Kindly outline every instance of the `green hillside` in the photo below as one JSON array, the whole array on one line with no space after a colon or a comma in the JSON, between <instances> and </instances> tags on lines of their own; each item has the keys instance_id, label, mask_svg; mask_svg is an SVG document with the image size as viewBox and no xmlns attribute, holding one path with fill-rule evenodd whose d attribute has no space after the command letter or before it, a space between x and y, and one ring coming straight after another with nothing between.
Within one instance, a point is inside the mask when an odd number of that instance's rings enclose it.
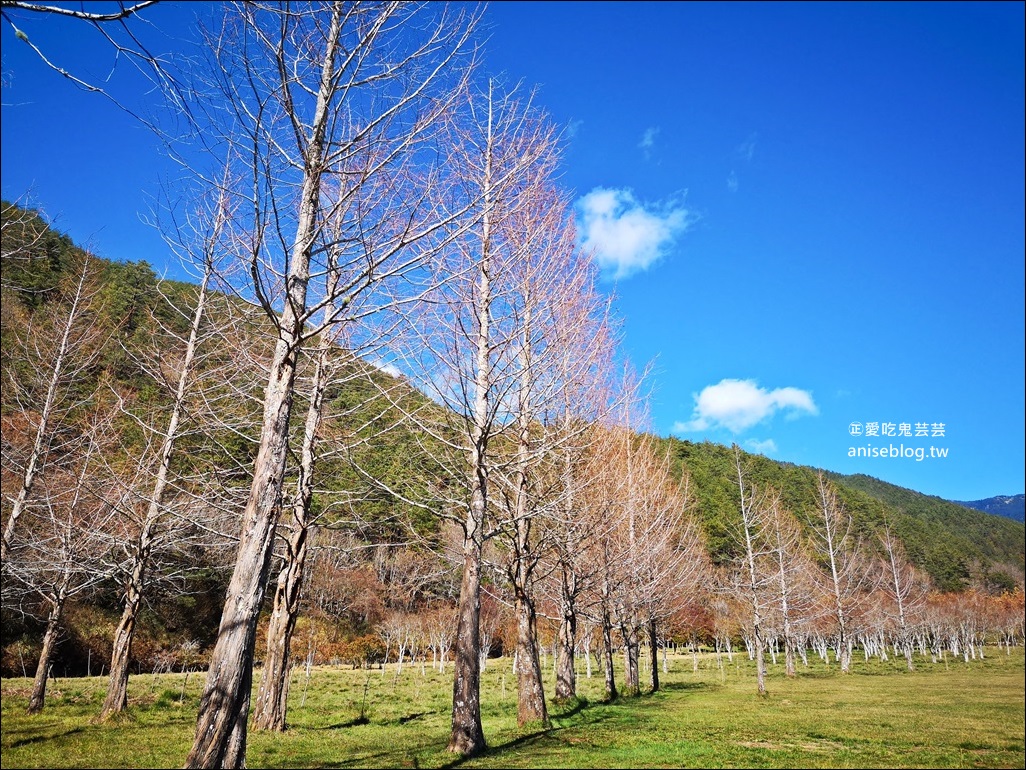
<instances>
[{"instance_id":1,"label":"green hillside","mask_svg":"<svg viewBox=\"0 0 1026 770\"><path fill-rule=\"evenodd\" d=\"M912 562L930 575L939 591L960 591L974 584L995 592L1012 588L1024 573L1024 524L966 508L945 500L903 488L863 475L847 476L825 471L825 475L838 486L840 499L851 514L857 532L867 544L873 545L873 534L886 520L902 541ZM670 438L664 441L682 469L687 469L693 481L697 507L714 561L722 561L730 556L729 526L737 510L737 488L733 452L729 447L708 442L696 443ZM781 495L782 501L801 521L816 513L816 469L773 460L760 455L745 455L755 485L774 487Z\"/></svg>"},{"instance_id":2,"label":"green hillside","mask_svg":"<svg viewBox=\"0 0 1026 770\"><path fill-rule=\"evenodd\" d=\"M340 448L324 460L315 505L320 511L338 511L339 521L364 545L407 542L411 526L429 539L440 531L437 513L404 501L430 500L429 487L445 484L437 443L400 419L402 411L381 399L384 389L422 410L440 408L401 381L351 358L345 364L352 376L340 376L329 389L328 434L339 441ZM868 550L876 547L876 535L885 520L902 541L912 562L930 575L938 591L978 588L997 594L1021 584L1024 568L1024 524L862 476L847 476L826 472ZM188 327L189 308L196 306L197 286L159 279L146 263L116 263L98 259L98 297L92 314L98 333L97 352L72 385L77 406L66 414L67 430L74 432L96 393L119 392L141 416L167 406L168 394L141 365L146 350L172 350ZM34 213L3 202L3 325L0 346L3 380L0 409L4 427L4 521L8 516L17 478L6 458L31 441L25 428L41 385L28 355L37 332L60 307L64 290L85 253ZM225 547L191 553L187 581L155 590L140 636L140 659L160 649L194 640L204 649L215 633L226 577ZM259 375L242 382L257 397L222 401L238 424L229 432L204 424L210 413L196 412L197 427L184 439L176 470L186 477L223 474L226 499L237 501L247 488L259 419ZM678 473L688 472L696 508L713 562L721 564L732 557L731 525L737 516L737 483L732 449L723 445L657 438L672 457ZM87 670L89 650L101 650L118 610L114 583L108 583L68 611L68 640L61 655L68 670ZM803 523L817 514L817 469L745 454L752 483L778 492L784 505ZM217 294L210 311L214 327L229 316L245 321L215 342L206 378L224 376L218 362L234 348L251 350L255 359L273 342L274 332L264 315L236 298ZM40 626L4 597L4 672L20 671L20 639L34 645ZM355 634L370 633L369 614L351 611L337 626ZM123 418L120 448L130 453L143 440L132 419ZM305 395L298 394L294 415L305 411ZM354 564L350 573L358 577L374 571ZM361 551L369 561L375 549ZM367 476L385 480L373 485Z\"/></svg>"}]
</instances>

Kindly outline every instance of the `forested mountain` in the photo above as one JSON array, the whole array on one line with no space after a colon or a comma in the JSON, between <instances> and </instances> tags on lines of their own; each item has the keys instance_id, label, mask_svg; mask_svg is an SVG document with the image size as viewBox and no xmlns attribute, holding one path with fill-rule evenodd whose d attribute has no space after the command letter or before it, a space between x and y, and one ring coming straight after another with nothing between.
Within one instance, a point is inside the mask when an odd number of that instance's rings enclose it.
<instances>
[{"instance_id":1,"label":"forested mountain","mask_svg":"<svg viewBox=\"0 0 1026 770\"><path fill-rule=\"evenodd\" d=\"M166 355L181 346L199 290L196 285L159 280L147 263L115 263L91 257L33 212L3 202L2 407L4 464L3 521L7 526L46 390L45 373L53 362L54 326L81 276L89 278L88 330L69 354L76 364L57 414L50 458L60 485L95 474L94 485L121 486L144 501L132 458L148 456L145 422L169 410L175 370ZM437 459L439 443L401 419L403 414L441 408L397 378L345 355L327 392L326 453L314 506L323 526L305 605L309 615L326 618L320 648L338 657L367 655L371 638L390 613L416 611L451 631L451 601L459 589L451 564L438 559L448 537L427 492L449 484ZM171 657L180 665L199 660L214 638L238 526L239 491L246 488L260 409L255 407L270 339L263 316L238 298L214 291L207 329L209 351L199 364L199 395L187 405L183 447L172 468L181 480L171 509L176 518L153 569L157 587L144 608L133 659L151 667ZM879 535L886 524L902 543L910 562L929 575L937 591L956 592L974 588L995 594L1021 586L1024 569L1024 525L863 476L826 473L868 554L882 554ZM669 454L677 478L688 477L692 503L712 565L729 565L737 556L738 489L734 450L724 445L649 437ZM109 636L119 611L119 570L101 574L99 562L115 560L126 546L112 535L78 557L84 566L99 552L96 583L84 582L81 595L70 599L60 661L65 670L84 672L92 655L94 672L110 648ZM779 493L782 506L805 528L819 512L817 469L742 454L752 486ZM5 557L2 671L21 675L37 646L43 623L24 581L10 589ZM103 459L88 466L71 463L73 451L85 451ZM94 405L109 406L106 428L98 425ZM294 467L303 431L295 427Z\"/></svg>"},{"instance_id":2,"label":"forested mountain","mask_svg":"<svg viewBox=\"0 0 1026 770\"><path fill-rule=\"evenodd\" d=\"M962 506L992 514L1009 518L1022 523L1026 517L1026 494L1009 495L1001 495L973 501L953 501Z\"/></svg>"},{"instance_id":3,"label":"forested mountain","mask_svg":"<svg viewBox=\"0 0 1026 770\"><path fill-rule=\"evenodd\" d=\"M911 561L929 574L938 588L947 591L960 591L975 583L997 589L1013 587L1024 571L1024 525L971 510L943 499L908 490L865 475L844 475L827 472L827 477L834 481L861 537L872 544L874 531L886 520L903 543ZM728 526L737 508L736 480L733 475L733 453L728 447L710 443L694 443L671 438L666 442L695 481L699 512L707 530L709 547L715 559L728 557ZM759 455L749 457L755 483L771 486L780 492L785 506L801 520L816 516L816 469L777 461Z\"/></svg>"}]
</instances>

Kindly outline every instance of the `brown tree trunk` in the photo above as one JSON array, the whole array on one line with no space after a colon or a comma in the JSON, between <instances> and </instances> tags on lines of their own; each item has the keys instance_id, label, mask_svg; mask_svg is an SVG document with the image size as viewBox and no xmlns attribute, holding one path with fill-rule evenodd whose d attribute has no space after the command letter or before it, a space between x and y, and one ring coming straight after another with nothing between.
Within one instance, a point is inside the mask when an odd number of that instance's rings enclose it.
<instances>
[{"instance_id":1,"label":"brown tree trunk","mask_svg":"<svg viewBox=\"0 0 1026 770\"><path fill-rule=\"evenodd\" d=\"M518 702L518 725L537 724L548 725L548 718L544 695L541 668L537 640L536 613L532 599L526 591L516 590L514 608L517 620L517 641L516 652L517 656Z\"/></svg>"},{"instance_id":2,"label":"brown tree trunk","mask_svg":"<svg viewBox=\"0 0 1026 770\"><path fill-rule=\"evenodd\" d=\"M267 633L267 645L254 713L254 729L283 732L287 726L287 704L291 663L291 642L298 617L300 605L300 596L307 550L308 528L302 526L295 531L289 541L286 559L277 581L272 612Z\"/></svg>"},{"instance_id":3,"label":"brown tree trunk","mask_svg":"<svg viewBox=\"0 0 1026 770\"><path fill-rule=\"evenodd\" d=\"M612 638L612 621L607 607L603 604L602 613L603 658L605 681L605 691L607 702L617 699L618 693L615 682L614 660Z\"/></svg>"},{"instance_id":4,"label":"brown tree trunk","mask_svg":"<svg viewBox=\"0 0 1026 770\"><path fill-rule=\"evenodd\" d=\"M623 694L634 697L640 693L639 655L639 647L638 628L631 622L622 622L620 627L624 645L623 651L625 668Z\"/></svg>"},{"instance_id":5,"label":"brown tree trunk","mask_svg":"<svg viewBox=\"0 0 1026 770\"><path fill-rule=\"evenodd\" d=\"M656 619L652 616L647 624L648 628L648 637L651 661L651 692L656 692L660 689L658 655L659 650Z\"/></svg>"},{"instance_id":6,"label":"brown tree trunk","mask_svg":"<svg viewBox=\"0 0 1026 770\"><path fill-rule=\"evenodd\" d=\"M558 637L556 672L555 699L558 702L567 702L576 698L576 682L575 659L577 615L570 582L574 578L564 566L561 584L561 616Z\"/></svg>"},{"instance_id":7,"label":"brown tree trunk","mask_svg":"<svg viewBox=\"0 0 1026 770\"><path fill-rule=\"evenodd\" d=\"M145 568L145 562L137 559L126 590L125 605L121 619L114 635L110 675L106 697L100 715L100 720L106 720L116 713L121 713L127 710L129 669L132 642L139 608L142 598L143 572Z\"/></svg>"},{"instance_id":8,"label":"brown tree trunk","mask_svg":"<svg viewBox=\"0 0 1026 770\"><path fill-rule=\"evenodd\" d=\"M43 638L42 647L38 663L28 706L27 713L32 714L38 713L43 710L45 703L45 695L49 674L50 662L59 632L66 598L65 593L68 586L64 585L57 592L49 598L51 606Z\"/></svg>"},{"instance_id":9,"label":"brown tree trunk","mask_svg":"<svg viewBox=\"0 0 1026 770\"><path fill-rule=\"evenodd\" d=\"M467 533L464 545L464 562L458 609L458 622L454 653L453 709L450 741L447 750L468 757L481 753L486 747L481 721L480 700L480 588L481 546L479 530L475 529ZM483 498L480 506L483 514Z\"/></svg>"}]
</instances>

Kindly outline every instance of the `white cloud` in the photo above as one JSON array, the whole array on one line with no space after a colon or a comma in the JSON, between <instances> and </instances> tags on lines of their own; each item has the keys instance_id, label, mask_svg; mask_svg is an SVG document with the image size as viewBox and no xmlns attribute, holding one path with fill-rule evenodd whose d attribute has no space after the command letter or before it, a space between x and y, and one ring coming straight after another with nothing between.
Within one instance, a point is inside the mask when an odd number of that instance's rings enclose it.
<instances>
[{"instance_id":1,"label":"white cloud","mask_svg":"<svg viewBox=\"0 0 1026 770\"><path fill-rule=\"evenodd\" d=\"M402 372L398 367L391 363L386 362L380 359L371 360L371 365L388 375L394 378L399 378L402 376Z\"/></svg>"},{"instance_id":2,"label":"white cloud","mask_svg":"<svg viewBox=\"0 0 1026 770\"><path fill-rule=\"evenodd\" d=\"M756 148L757 133L753 133L743 142L734 149L738 157L749 162L753 159Z\"/></svg>"},{"instance_id":3,"label":"white cloud","mask_svg":"<svg viewBox=\"0 0 1026 770\"><path fill-rule=\"evenodd\" d=\"M650 158L651 152L655 145L655 140L660 131L660 127L649 127L644 131L638 147L643 150L646 159Z\"/></svg>"},{"instance_id":4,"label":"white cloud","mask_svg":"<svg viewBox=\"0 0 1026 770\"><path fill-rule=\"evenodd\" d=\"M739 185L739 181L736 172L732 170L728 176L727 182L727 186L730 192L737 192Z\"/></svg>"},{"instance_id":5,"label":"white cloud","mask_svg":"<svg viewBox=\"0 0 1026 770\"><path fill-rule=\"evenodd\" d=\"M762 440L750 439L745 442L745 446L755 453L766 455L775 454L778 448L773 439Z\"/></svg>"},{"instance_id":6,"label":"white cloud","mask_svg":"<svg viewBox=\"0 0 1026 770\"><path fill-rule=\"evenodd\" d=\"M582 126L584 121L580 119L574 119L568 123L565 130L566 139L574 139L578 134Z\"/></svg>"},{"instance_id":7,"label":"white cloud","mask_svg":"<svg viewBox=\"0 0 1026 770\"><path fill-rule=\"evenodd\" d=\"M810 392L791 387L780 388L770 391L762 388L753 380L724 379L717 384L708 386L694 396L695 402L694 412L690 421L675 423L674 432L690 432L722 427L736 434L769 419L778 411L785 411L787 418L795 418L804 413L814 415L819 413Z\"/></svg>"},{"instance_id":8,"label":"white cloud","mask_svg":"<svg viewBox=\"0 0 1026 770\"><path fill-rule=\"evenodd\" d=\"M603 271L612 272L614 278L619 279L647 269L661 258L675 239L687 229L691 221L689 211L676 201L670 201L646 207L635 198L631 190L595 188L577 202L581 245L584 249L592 252L597 263Z\"/></svg>"}]
</instances>

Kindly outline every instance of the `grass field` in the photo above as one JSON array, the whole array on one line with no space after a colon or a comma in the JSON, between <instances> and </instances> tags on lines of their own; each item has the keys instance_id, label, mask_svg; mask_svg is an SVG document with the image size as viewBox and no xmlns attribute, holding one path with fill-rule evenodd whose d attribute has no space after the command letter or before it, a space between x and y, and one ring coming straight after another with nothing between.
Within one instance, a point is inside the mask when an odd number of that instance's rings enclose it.
<instances>
[{"instance_id":1,"label":"grass field","mask_svg":"<svg viewBox=\"0 0 1026 770\"><path fill-rule=\"evenodd\" d=\"M250 733L247 763L250 768L299 767L596 767L1023 767L1026 693L1023 648L1013 650L1011 657L990 647L985 661L919 662L916 672L903 671L904 661L857 663L849 676L814 659L792 682L783 677L782 665L770 668L767 698L755 695L754 667L740 654L718 666L714 655L702 656L697 673L690 657L672 658L660 692L604 704L600 671L580 681L581 703L553 709L550 729L517 729L515 684L509 659L490 660L482 684L483 722L490 749L482 756L464 761L445 752L450 720L451 673L406 666L397 681L392 667L384 672L315 667L308 683L302 669L295 669L290 698L290 730L284 734ZM3 768L180 767L191 745L203 674L133 676L130 690L131 716L117 724L95 724L105 690L105 678L53 680L43 714L25 715L30 680L2 680L0 764Z\"/></svg>"}]
</instances>

